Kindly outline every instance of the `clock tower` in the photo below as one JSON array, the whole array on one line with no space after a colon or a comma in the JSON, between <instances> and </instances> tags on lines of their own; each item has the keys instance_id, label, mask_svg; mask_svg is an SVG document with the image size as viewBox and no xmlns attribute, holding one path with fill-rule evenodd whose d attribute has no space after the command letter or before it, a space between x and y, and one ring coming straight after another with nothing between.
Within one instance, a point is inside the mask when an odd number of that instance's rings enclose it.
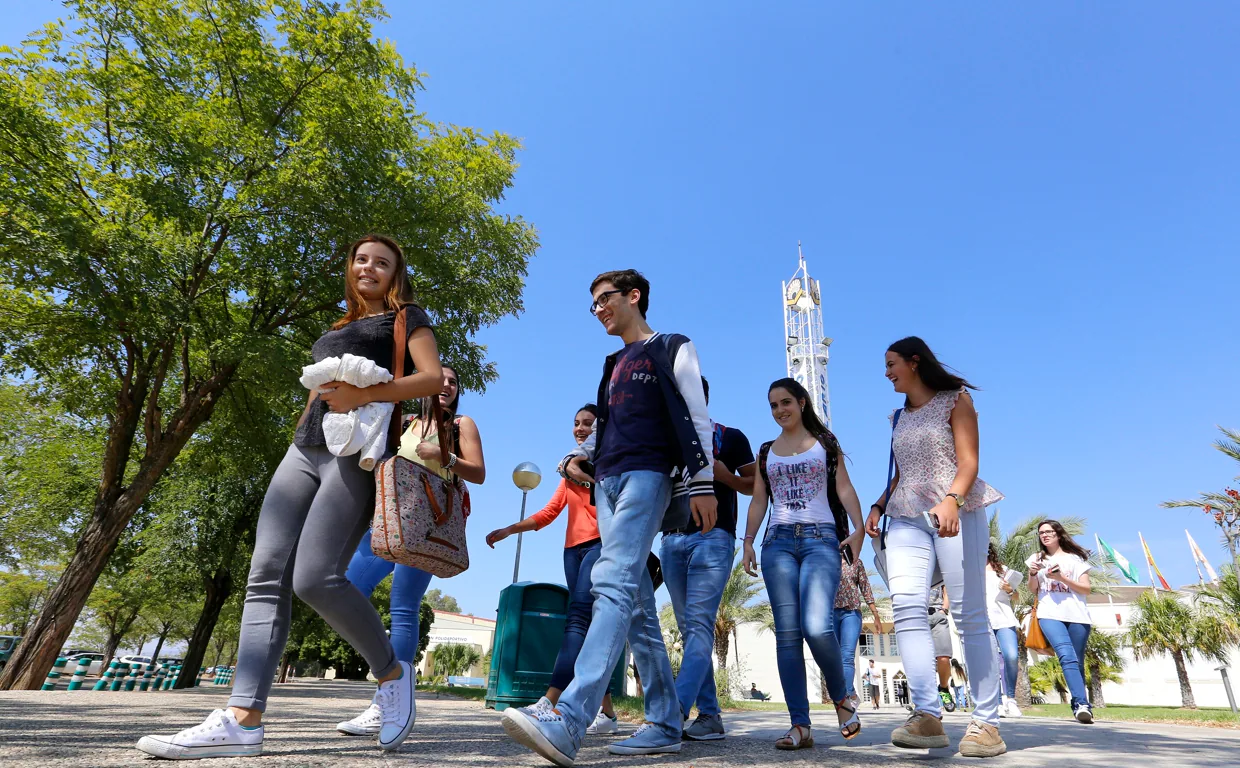
<instances>
[{"instance_id":1,"label":"clock tower","mask_svg":"<svg viewBox=\"0 0 1240 768\"><path fill-rule=\"evenodd\" d=\"M785 328L788 376L804 386L809 393L814 409L827 427L831 428L831 417L827 373L829 350L832 339L824 335L819 281L810 278L798 240L798 268L791 279L783 283L782 297Z\"/></svg>"}]
</instances>

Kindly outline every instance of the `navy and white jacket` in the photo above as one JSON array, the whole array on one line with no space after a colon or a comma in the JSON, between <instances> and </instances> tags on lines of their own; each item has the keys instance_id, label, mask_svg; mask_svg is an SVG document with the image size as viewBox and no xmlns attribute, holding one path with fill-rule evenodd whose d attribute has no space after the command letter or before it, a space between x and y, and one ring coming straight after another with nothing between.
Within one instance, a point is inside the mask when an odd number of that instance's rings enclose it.
<instances>
[{"instance_id":1,"label":"navy and white jacket","mask_svg":"<svg viewBox=\"0 0 1240 768\"><path fill-rule=\"evenodd\" d=\"M652 360L668 411L669 419L677 439L679 460L672 474L678 479L673 495L713 495L712 425L708 413L697 353L691 341L683 335L657 333L644 342L644 350ZM560 473L569 460L580 455L593 462L608 421L608 386L620 349L606 358L597 398L598 415L591 435L561 462Z\"/></svg>"}]
</instances>

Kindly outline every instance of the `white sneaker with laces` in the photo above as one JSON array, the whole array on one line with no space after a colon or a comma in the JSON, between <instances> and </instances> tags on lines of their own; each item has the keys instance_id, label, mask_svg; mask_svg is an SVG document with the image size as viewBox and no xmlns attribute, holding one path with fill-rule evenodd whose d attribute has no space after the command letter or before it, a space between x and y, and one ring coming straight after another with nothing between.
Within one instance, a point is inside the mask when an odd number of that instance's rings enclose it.
<instances>
[{"instance_id":1,"label":"white sneaker with laces","mask_svg":"<svg viewBox=\"0 0 1240 768\"><path fill-rule=\"evenodd\" d=\"M1024 716L1020 708L1015 699L1009 699L1007 703L1007 716L1013 718L1020 718Z\"/></svg>"},{"instance_id":2,"label":"white sneaker with laces","mask_svg":"<svg viewBox=\"0 0 1240 768\"><path fill-rule=\"evenodd\" d=\"M547 696L543 696L533 705L529 709L533 712L545 712L553 709L555 705L550 700Z\"/></svg>"},{"instance_id":3,"label":"white sneaker with laces","mask_svg":"<svg viewBox=\"0 0 1240 768\"><path fill-rule=\"evenodd\" d=\"M382 710L373 698L371 703L365 711L351 720L338 723L336 728L341 734L362 736L379 734L382 724Z\"/></svg>"},{"instance_id":4,"label":"white sneaker with laces","mask_svg":"<svg viewBox=\"0 0 1240 768\"><path fill-rule=\"evenodd\" d=\"M139 740L137 749L147 754L167 759L198 759L220 757L240 757L262 755L263 727L243 728L229 710L215 710L199 725L183 730L172 736L146 736Z\"/></svg>"},{"instance_id":5,"label":"white sneaker with laces","mask_svg":"<svg viewBox=\"0 0 1240 768\"><path fill-rule=\"evenodd\" d=\"M591 725L586 728L586 735L609 735L619 733L618 720L616 717L609 717L600 709Z\"/></svg>"},{"instance_id":6,"label":"white sneaker with laces","mask_svg":"<svg viewBox=\"0 0 1240 768\"><path fill-rule=\"evenodd\" d=\"M414 675L412 667L406 662L400 661L401 676L380 684L374 700L381 712L381 722L379 732L379 745L383 750L390 751L396 750L403 742L413 727L416 717L416 705L414 693Z\"/></svg>"}]
</instances>

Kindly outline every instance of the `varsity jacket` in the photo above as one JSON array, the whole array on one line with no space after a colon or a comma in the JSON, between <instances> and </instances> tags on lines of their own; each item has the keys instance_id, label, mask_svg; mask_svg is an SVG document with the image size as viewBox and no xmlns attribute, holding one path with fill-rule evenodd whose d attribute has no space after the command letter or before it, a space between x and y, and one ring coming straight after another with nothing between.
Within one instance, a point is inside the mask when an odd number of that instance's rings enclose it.
<instances>
[{"instance_id":1,"label":"varsity jacket","mask_svg":"<svg viewBox=\"0 0 1240 768\"><path fill-rule=\"evenodd\" d=\"M713 495L712 425L708 413L698 358L692 342L684 335L657 333L644 342L644 350L652 359L678 445L679 463L672 473L678 480L673 496ZM574 449L560 464L560 473L564 475L564 467L571 458L581 456L593 462L608 421L608 386L620 349L606 358L597 398L598 415L591 434L584 443Z\"/></svg>"}]
</instances>

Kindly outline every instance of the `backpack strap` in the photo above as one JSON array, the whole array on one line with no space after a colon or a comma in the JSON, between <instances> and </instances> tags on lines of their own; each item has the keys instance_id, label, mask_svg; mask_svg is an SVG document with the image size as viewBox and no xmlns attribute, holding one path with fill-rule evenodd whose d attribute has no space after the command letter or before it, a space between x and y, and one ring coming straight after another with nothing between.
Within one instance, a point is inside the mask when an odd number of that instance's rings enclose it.
<instances>
[{"instance_id":1,"label":"backpack strap","mask_svg":"<svg viewBox=\"0 0 1240 768\"><path fill-rule=\"evenodd\" d=\"M885 548L885 540L887 532L889 518L886 513L886 507L890 498L891 488L891 482L894 475L895 464L894 455L894 433L900 417L904 408L895 410L892 422L892 436L889 451L889 464L886 484L884 492L882 517L883 521L880 537L880 545Z\"/></svg>"}]
</instances>

